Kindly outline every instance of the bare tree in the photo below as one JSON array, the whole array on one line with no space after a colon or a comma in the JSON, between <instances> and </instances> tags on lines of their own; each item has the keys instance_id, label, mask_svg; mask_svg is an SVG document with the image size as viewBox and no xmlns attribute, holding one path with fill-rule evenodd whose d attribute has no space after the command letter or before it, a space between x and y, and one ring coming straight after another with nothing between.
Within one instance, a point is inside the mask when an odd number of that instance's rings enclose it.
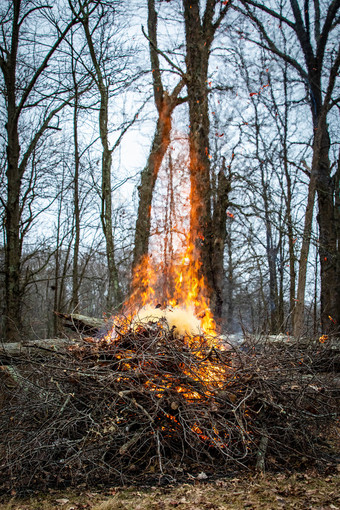
<instances>
[{"instance_id":1,"label":"bare tree","mask_svg":"<svg viewBox=\"0 0 340 510\"><path fill-rule=\"evenodd\" d=\"M53 122L56 116L68 103L65 95L58 98L57 88L50 81L47 99L45 91L37 89L46 78L46 70L72 26L77 22L73 17L62 26L57 26L48 15L51 5L37 6L17 0L2 5L0 17L2 25L0 48L0 63L6 100L5 105L7 116L6 126L7 136L7 166L6 175L7 196L3 203L5 210L6 251L5 262L6 312L5 310L6 330L5 334L8 342L20 339L22 296L23 292L21 278L21 259L24 229L22 223L25 194L22 188L23 179L33 154L48 132L57 128L57 121ZM30 22L34 15L33 26L36 22L49 23L50 37L48 41L39 41L38 36L30 33ZM24 53L27 49L26 43L33 35L32 44L40 50L35 52L35 60L29 61ZM27 112L32 105L40 110L40 122L31 124L27 117ZM31 125L30 129L21 130L24 120Z\"/></svg>"},{"instance_id":2,"label":"bare tree","mask_svg":"<svg viewBox=\"0 0 340 510\"><path fill-rule=\"evenodd\" d=\"M78 127L79 105L79 84L77 78L77 73L76 68L77 62L75 59L72 50L72 58L71 62L72 70L72 76L74 88L73 120L74 161L73 197L74 205L74 234L73 257L72 284L72 297L71 306L73 310L79 309L79 259L80 237L80 219L79 186L80 164L79 138Z\"/></svg>"},{"instance_id":3,"label":"bare tree","mask_svg":"<svg viewBox=\"0 0 340 510\"><path fill-rule=\"evenodd\" d=\"M289 5L280 5L278 10L252 0L239 0L243 7L242 11L257 27L261 35L261 40L255 42L286 61L300 76L305 83L308 93L314 131L313 154L304 229L303 241L300 256L300 269L294 323L294 335L299 336L303 331L304 298L306 277L306 264L308 256L315 192L318 198L318 220L320 232L320 243L319 247L321 274L321 320L324 331L331 333L339 328L340 320L340 276L338 270L338 245L336 221L336 196L338 192L335 188L336 181L332 175L329 156L330 138L327 122L327 116L330 110L339 101L332 97L335 86L336 77L340 66L340 50L335 32L339 26L338 17L340 6L340 0L331 0L323 10L319 2L307 0L302 10L297 0L290 0ZM295 58L277 43L273 34L269 33L259 15L259 11L279 22L280 27L284 26L290 31L301 53ZM327 51L327 45L333 38L332 51ZM312 29L312 10L313 14L314 31Z\"/></svg>"},{"instance_id":4,"label":"bare tree","mask_svg":"<svg viewBox=\"0 0 340 510\"><path fill-rule=\"evenodd\" d=\"M117 264L115 258L115 244L113 224L112 185L112 154L119 145L124 134L138 116L138 112L134 117L123 129L115 143L111 148L109 140L110 134L109 117L110 99L112 95L113 76L122 72L126 65L126 54L119 53L117 39L114 43L111 31L115 29L115 8L118 2L112 4L110 8L98 1L86 1L77 3L80 12L79 19L83 27L92 66L88 71L91 75L99 93L99 136L102 148L101 169L101 222L106 244L106 253L108 269L108 275L107 310L111 311L114 306L120 306L122 299ZM126 86L129 81L121 79L121 86ZM75 9L70 2L73 13L76 14ZM96 37L96 32L100 33L99 41ZM107 44L110 39L112 46Z\"/></svg>"}]
</instances>

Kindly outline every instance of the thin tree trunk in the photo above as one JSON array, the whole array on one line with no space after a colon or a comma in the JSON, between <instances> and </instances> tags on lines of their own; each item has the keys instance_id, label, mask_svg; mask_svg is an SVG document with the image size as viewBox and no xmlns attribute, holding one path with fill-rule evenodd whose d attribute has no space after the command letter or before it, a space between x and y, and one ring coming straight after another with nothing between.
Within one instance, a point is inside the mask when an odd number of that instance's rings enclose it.
<instances>
[{"instance_id":1,"label":"thin tree trunk","mask_svg":"<svg viewBox=\"0 0 340 510\"><path fill-rule=\"evenodd\" d=\"M112 220L112 206L111 183L111 163L112 157L111 152L108 148L106 136L107 136L107 130L105 138L104 137L102 160L102 201L101 218L103 230L106 241L106 252L109 277L107 297L107 308L110 312L113 307L119 305L121 302L121 293L119 285L118 271L115 260L115 250ZM105 109L105 116L107 119L107 110L108 106L105 100L102 108Z\"/></svg>"},{"instance_id":2,"label":"thin tree trunk","mask_svg":"<svg viewBox=\"0 0 340 510\"><path fill-rule=\"evenodd\" d=\"M135 233L135 237L133 263L133 268L137 268L145 256L148 252L151 224L151 208L153 193L159 170L170 143L171 121L173 107L169 97L165 92L163 103L159 111L159 115L150 152L147 163L141 174L141 182L138 188L139 201Z\"/></svg>"},{"instance_id":3,"label":"thin tree trunk","mask_svg":"<svg viewBox=\"0 0 340 510\"><path fill-rule=\"evenodd\" d=\"M173 228L175 221L174 185L173 176L174 171L171 153L169 153L168 160L168 178L166 203L165 218L164 241L164 250L163 287L164 305L167 305L168 301L172 298L175 290L174 283L174 270L173 272L174 263Z\"/></svg>"},{"instance_id":4,"label":"thin tree trunk","mask_svg":"<svg viewBox=\"0 0 340 510\"><path fill-rule=\"evenodd\" d=\"M295 244L291 204L292 206L292 197L291 180L288 168L287 159L287 155L284 158L284 170L286 178L287 188L286 215L287 213L287 233L288 239L289 261L289 273L290 277L289 282L289 315L291 322L291 326L292 332L294 329L294 314L295 304L296 282L296 274L295 265L296 259L294 246ZM285 153L287 154L286 148L284 148Z\"/></svg>"},{"instance_id":5,"label":"thin tree trunk","mask_svg":"<svg viewBox=\"0 0 340 510\"><path fill-rule=\"evenodd\" d=\"M54 256L55 260L54 275L53 296L53 330L52 335L55 336L58 334L59 328L59 319L57 313L60 312L59 307L59 299L60 293L59 289L60 265L60 239L61 217L61 202L59 205L57 217L57 221L56 230L57 228L56 237L56 247ZM61 190L60 198L60 202L63 200L63 193ZM63 185L63 179L62 181L62 187Z\"/></svg>"},{"instance_id":6,"label":"thin tree trunk","mask_svg":"<svg viewBox=\"0 0 340 510\"><path fill-rule=\"evenodd\" d=\"M277 326L278 332L283 331L283 327L285 322L284 297L284 261L285 255L283 245L283 233L280 229L280 254L279 271L278 269L279 275L278 303L277 322Z\"/></svg>"},{"instance_id":7,"label":"thin tree trunk","mask_svg":"<svg viewBox=\"0 0 340 510\"><path fill-rule=\"evenodd\" d=\"M316 337L318 333L319 329L318 310L318 305L317 307L318 299L318 280L319 279L315 278L314 287L314 293L313 314L313 333L314 337ZM315 256L315 269L316 275L318 272L318 253L316 249Z\"/></svg>"},{"instance_id":8,"label":"thin tree trunk","mask_svg":"<svg viewBox=\"0 0 340 510\"><path fill-rule=\"evenodd\" d=\"M70 256L72 247L72 243L70 241L67 245L66 253L63 249L62 253L64 254L63 261L62 271L60 271L59 278L59 288L58 301L56 310L59 312L63 312L65 308L66 299L67 293L66 281L69 270L71 263L69 265ZM62 246L62 241L60 242L61 246ZM61 265L61 259L60 261L60 267Z\"/></svg>"},{"instance_id":9,"label":"thin tree trunk","mask_svg":"<svg viewBox=\"0 0 340 510\"><path fill-rule=\"evenodd\" d=\"M5 315L5 336L7 341L12 342L20 340L20 334L22 327L21 315L22 297L20 281L21 269L21 254L20 223L20 206L19 202L20 192L20 178L17 171L18 167L17 163L20 148L17 143L17 138L13 132L11 136L9 136L7 148L8 160L8 167L7 174L8 180L5 229L6 231L5 276L6 304ZM11 127L9 122L9 132Z\"/></svg>"},{"instance_id":10,"label":"thin tree trunk","mask_svg":"<svg viewBox=\"0 0 340 510\"><path fill-rule=\"evenodd\" d=\"M225 279L224 270L224 251L227 234L226 222L227 220L227 210L229 202L229 194L231 190L231 178L229 174L228 179L225 174L225 161L223 158L223 165L218 174L217 183L216 195L214 198L214 208L212 221L213 229L212 273L213 279L213 287L215 291L215 301L214 312L217 319L222 319L223 297L223 283Z\"/></svg>"},{"instance_id":11,"label":"thin tree trunk","mask_svg":"<svg viewBox=\"0 0 340 510\"><path fill-rule=\"evenodd\" d=\"M227 319L226 323L228 326L228 332L233 333L234 331L234 286L235 288L234 279L233 261L232 257L233 251L233 247L231 235L231 229L227 228L227 235L226 239L227 253L228 264L227 269L227 290L226 294L227 308Z\"/></svg>"},{"instance_id":12,"label":"thin tree trunk","mask_svg":"<svg viewBox=\"0 0 340 510\"><path fill-rule=\"evenodd\" d=\"M307 273L307 266L311 235L316 189L316 170L319 154L318 156L317 143L319 136L316 136L313 152L313 159L309 184L308 189L307 202L305 214L304 227L299 262L298 282L296 300L294 312L294 327L293 331L296 338L302 336L304 329L305 292Z\"/></svg>"},{"instance_id":13,"label":"thin tree trunk","mask_svg":"<svg viewBox=\"0 0 340 510\"><path fill-rule=\"evenodd\" d=\"M74 185L73 193L74 197L74 234L73 257L72 282L72 297L71 304L72 310L79 312L79 273L78 269L79 259L80 231L80 218L79 195L79 172L80 162L78 136L78 103L79 99L78 90L78 85L76 81L75 72L73 68L73 77L75 92L74 102L73 121L74 154L74 177L73 181Z\"/></svg>"},{"instance_id":14,"label":"thin tree trunk","mask_svg":"<svg viewBox=\"0 0 340 510\"><path fill-rule=\"evenodd\" d=\"M113 307L121 304L121 292L119 284L118 272L115 260L115 246L113 233L112 216L111 172L112 156L112 152L109 147L108 136L108 120L109 90L104 81L100 66L98 62L92 38L89 27L87 15L83 13L84 16L82 20L86 38L88 45L92 62L95 69L96 80L100 96L99 126L100 138L102 146L102 182L101 205L101 219L102 227L106 243L106 254L108 269L107 311L111 311Z\"/></svg>"},{"instance_id":15,"label":"thin tree trunk","mask_svg":"<svg viewBox=\"0 0 340 510\"><path fill-rule=\"evenodd\" d=\"M262 194L264 209L264 218L266 233L266 251L269 275L269 305L270 327L270 334L277 334L280 328L279 319L279 304L277 278L277 262L278 246L274 246L274 241L272 232L272 228L269 209L268 184L265 180L263 166L260 162L261 176Z\"/></svg>"},{"instance_id":16,"label":"thin tree trunk","mask_svg":"<svg viewBox=\"0 0 340 510\"><path fill-rule=\"evenodd\" d=\"M183 102L179 95L184 86L184 81L181 79L170 94L164 90L162 79L158 54L157 39L157 31L158 19L157 12L155 8L155 0L148 0L148 33L150 60L152 72L154 99L158 114L158 118L151 148L147 163L141 174L141 182L138 188L139 201L135 232L135 237L133 259L133 270L136 271L143 260L148 253L151 223L151 209L153 193L159 170L170 143L171 130L172 126L172 115L173 111L177 105Z\"/></svg>"},{"instance_id":17,"label":"thin tree trunk","mask_svg":"<svg viewBox=\"0 0 340 510\"><path fill-rule=\"evenodd\" d=\"M286 182L287 191L286 198L287 235L288 239L289 261L289 316L291 323L291 330L294 331L294 314L295 304L296 282L296 272L295 267L296 259L294 247L295 243L293 223L292 212L292 184L288 164L288 148L287 143L288 127L288 114L289 110L288 99L288 91L287 87L288 83L288 66L287 62L284 62L284 111L283 138L283 165Z\"/></svg>"}]
</instances>

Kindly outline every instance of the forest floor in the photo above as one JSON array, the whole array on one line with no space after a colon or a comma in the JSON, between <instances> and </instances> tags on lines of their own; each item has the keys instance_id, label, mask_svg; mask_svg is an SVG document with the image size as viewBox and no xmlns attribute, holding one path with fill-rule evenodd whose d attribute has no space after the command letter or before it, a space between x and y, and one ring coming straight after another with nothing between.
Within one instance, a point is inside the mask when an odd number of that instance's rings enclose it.
<instances>
[{"instance_id":1,"label":"forest floor","mask_svg":"<svg viewBox=\"0 0 340 510\"><path fill-rule=\"evenodd\" d=\"M43 494L37 494L24 498L17 498L14 494L10 499L4 500L0 503L0 510L50 510L54 509L67 510L169 510L174 508L181 510L207 509L212 510L229 509L266 510L285 509L340 510L340 464L337 470L331 474L323 475L314 471L290 474L259 474L227 479L221 479L211 482L194 480L190 483L186 483L179 485L168 485L164 487L128 487L107 489L96 492L80 488L76 491L56 491L52 490Z\"/></svg>"}]
</instances>

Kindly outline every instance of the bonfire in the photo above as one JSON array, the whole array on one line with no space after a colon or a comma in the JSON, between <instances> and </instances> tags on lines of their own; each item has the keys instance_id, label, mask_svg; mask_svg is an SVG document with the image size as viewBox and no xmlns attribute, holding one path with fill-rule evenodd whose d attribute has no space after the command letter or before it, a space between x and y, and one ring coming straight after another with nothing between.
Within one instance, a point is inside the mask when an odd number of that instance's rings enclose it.
<instances>
[{"instance_id":1,"label":"bonfire","mask_svg":"<svg viewBox=\"0 0 340 510\"><path fill-rule=\"evenodd\" d=\"M182 480L207 479L244 470L282 469L320 463L330 464L325 433L333 428L339 413L339 390L325 364L329 358L322 362L322 375L314 369L313 363L321 349L326 349L326 344L311 345L309 350L277 346L262 347L260 353L251 342L238 349L219 335L210 309L207 289L192 247L190 243L173 266L172 296L158 291L157 278L160 273L147 256L134 273L133 292L122 313L112 319L113 326L105 334L76 341L70 346L49 353L50 358L43 363L23 355L16 360L25 370L16 376L16 387L9 392L3 380L2 394L8 397L0 412L2 463L0 469L1 486L3 490L86 484L159 483Z\"/></svg>"}]
</instances>

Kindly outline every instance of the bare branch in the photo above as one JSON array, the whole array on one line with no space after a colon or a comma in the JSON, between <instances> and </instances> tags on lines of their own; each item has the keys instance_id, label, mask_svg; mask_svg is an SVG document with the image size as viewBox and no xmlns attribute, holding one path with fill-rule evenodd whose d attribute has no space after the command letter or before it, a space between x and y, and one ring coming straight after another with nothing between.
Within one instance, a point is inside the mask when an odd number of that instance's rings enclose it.
<instances>
[{"instance_id":1,"label":"bare branch","mask_svg":"<svg viewBox=\"0 0 340 510\"><path fill-rule=\"evenodd\" d=\"M186 78L186 74L182 71L182 69L175 64L165 53L158 48L154 46L153 42L145 32L143 25L142 28L141 26L142 32L145 37L154 48L156 52L162 56L169 64L172 68L176 70L184 80Z\"/></svg>"}]
</instances>

